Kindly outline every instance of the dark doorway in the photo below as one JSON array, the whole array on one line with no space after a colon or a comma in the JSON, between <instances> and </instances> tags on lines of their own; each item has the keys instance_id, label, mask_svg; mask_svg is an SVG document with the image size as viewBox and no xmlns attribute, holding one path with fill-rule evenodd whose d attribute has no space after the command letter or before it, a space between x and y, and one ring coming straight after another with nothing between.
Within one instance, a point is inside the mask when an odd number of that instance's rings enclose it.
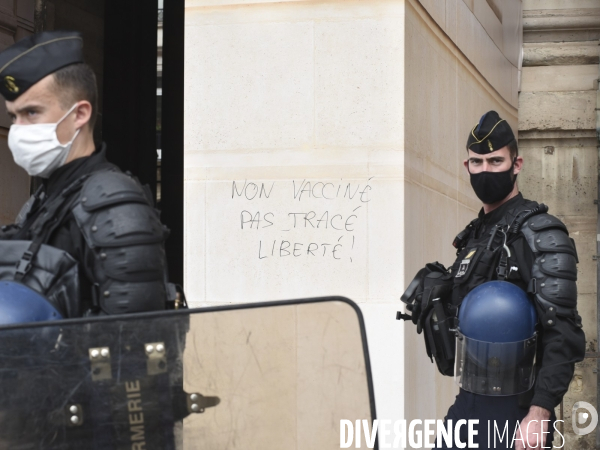
<instances>
[{"instance_id":1,"label":"dark doorway","mask_svg":"<svg viewBox=\"0 0 600 450\"><path fill-rule=\"evenodd\" d=\"M157 157L155 132L156 126L156 88L158 0L107 0L105 5L104 24L104 63L102 140L107 143L107 156L110 161L118 165L121 169L130 171L136 175L142 183L150 186L156 199Z\"/></svg>"},{"instance_id":2,"label":"dark doorway","mask_svg":"<svg viewBox=\"0 0 600 450\"><path fill-rule=\"evenodd\" d=\"M142 183L149 185L156 198L157 180L161 179L159 207L162 211L161 219L172 230L166 246L171 281L183 284L183 136L184 0L160 0L160 9L158 0L30 0L35 2L35 31L62 29L78 30L83 34L85 60L95 71L98 79L100 99L100 114L96 131L97 140L106 142L108 159L137 176ZM161 55L157 51L157 35L159 20L162 21L163 46ZM162 83L157 76L157 55L162 57ZM158 147L161 151L160 167L157 152Z\"/></svg>"},{"instance_id":3,"label":"dark doorway","mask_svg":"<svg viewBox=\"0 0 600 450\"><path fill-rule=\"evenodd\" d=\"M167 242L167 253L171 280L183 285L184 273L184 161L184 47L185 0L164 0L163 23L163 46L162 103L162 129L161 133L162 163L161 202L163 222L171 229L171 235Z\"/></svg>"}]
</instances>

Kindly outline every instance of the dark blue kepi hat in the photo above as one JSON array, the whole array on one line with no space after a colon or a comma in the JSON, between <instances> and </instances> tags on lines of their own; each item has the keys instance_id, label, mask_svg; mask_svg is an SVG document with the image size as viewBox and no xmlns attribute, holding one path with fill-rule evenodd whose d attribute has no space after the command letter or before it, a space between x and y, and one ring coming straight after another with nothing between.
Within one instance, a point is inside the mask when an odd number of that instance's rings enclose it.
<instances>
[{"instance_id":1,"label":"dark blue kepi hat","mask_svg":"<svg viewBox=\"0 0 600 450\"><path fill-rule=\"evenodd\" d=\"M478 123L474 126L469 135L467 143L467 149L471 150L479 154L488 154L505 146L512 142L515 138L512 130L506 121L500 117L496 111L489 111L483 115Z\"/></svg>"},{"instance_id":2,"label":"dark blue kepi hat","mask_svg":"<svg viewBox=\"0 0 600 450\"><path fill-rule=\"evenodd\" d=\"M33 85L46 76L66 66L83 62L83 41L80 33L67 31L52 31L37 34L24 38L0 53L0 93L7 101L13 101Z\"/></svg>"}]
</instances>

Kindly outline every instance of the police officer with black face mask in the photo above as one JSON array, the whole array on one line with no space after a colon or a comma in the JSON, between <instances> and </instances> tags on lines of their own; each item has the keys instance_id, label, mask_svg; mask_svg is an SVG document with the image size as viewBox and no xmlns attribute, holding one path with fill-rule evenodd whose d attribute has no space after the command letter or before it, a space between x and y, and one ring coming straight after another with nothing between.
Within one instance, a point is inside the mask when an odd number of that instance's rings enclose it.
<instances>
[{"instance_id":1,"label":"police officer with black face mask","mask_svg":"<svg viewBox=\"0 0 600 450\"><path fill-rule=\"evenodd\" d=\"M494 280L513 283L526 292L537 313L537 351L533 387L523 393L518 390L503 390L501 385L485 386L487 380L475 378L472 384L462 386L445 419L455 423L461 419L479 419L477 440L480 448L488 448L488 420L493 425L495 420L500 430L508 422L510 438L494 448L510 448L516 422L520 423L523 439L513 441L516 449L543 448L551 443L555 408L561 401L569 386L576 362L583 360L585 353L585 338L576 308L577 251L564 223L548 213L547 206L523 198L516 183L517 177L523 166L523 158L519 155L515 137L508 123L494 111L488 111L470 131L467 143L468 158L464 162L474 191L483 204L478 216L457 236L453 244L457 250L457 259L448 270L439 263L429 264L419 272L402 297L411 315L399 313L398 318L412 319L419 332L424 331L427 353L435 359L439 370L445 375L456 375L455 360L455 330L460 330L459 313L463 300L476 287ZM489 315L497 314L490 302ZM438 443L442 449L446 443Z\"/></svg>"},{"instance_id":2,"label":"police officer with black face mask","mask_svg":"<svg viewBox=\"0 0 600 450\"><path fill-rule=\"evenodd\" d=\"M83 62L83 40L77 32L53 31L27 37L0 53L0 93L6 100L6 106L13 123L8 134L8 144L16 163L30 175L40 177L43 184L21 210L14 224L3 226L0 232L0 281L17 282L41 294L65 318L93 315L116 314L165 309L168 291L173 291L167 282L164 243L168 230L161 224L149 189L142 187L137 180L106 160L104 144L96 147L92 138L98 103L96 81L93 71Z\"/></svg>"}]
</instances>

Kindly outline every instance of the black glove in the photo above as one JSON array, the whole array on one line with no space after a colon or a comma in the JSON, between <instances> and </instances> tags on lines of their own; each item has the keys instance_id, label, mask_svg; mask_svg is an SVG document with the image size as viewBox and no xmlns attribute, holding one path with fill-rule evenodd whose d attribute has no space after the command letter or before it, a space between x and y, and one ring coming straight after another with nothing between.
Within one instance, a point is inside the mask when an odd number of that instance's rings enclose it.
<instances>
[{"instance_id":1,"label":"black glove","mask_svg":"<svg viewBox=\"0 0 600 450\"><path fill-rule=\"evenodd\" d=\"M418 335L422 332L425 320L433 306L432 300L436 298L444 298L451 292L453 285L453 280L451 275L445 267L438 262L426 264L425 268L421 269L417 274L401 297L402 301L407 304L406 308L411 314L406 314L398 313L396 318L406 320L411 319L416 326Z\"/></svg>"},{"instance_id":2,"label":"black glove","mask_svg":"<svg viewBox=\"0 0 600 450\"><path fill-rule=\"evenodd\" d=\"M421 306L422 292L418 294L417 295L413 303L409 304L407 304L406 309L412 313L409 317L416 326L421 316L422 307Z\"/></svg>"}]
</instances>

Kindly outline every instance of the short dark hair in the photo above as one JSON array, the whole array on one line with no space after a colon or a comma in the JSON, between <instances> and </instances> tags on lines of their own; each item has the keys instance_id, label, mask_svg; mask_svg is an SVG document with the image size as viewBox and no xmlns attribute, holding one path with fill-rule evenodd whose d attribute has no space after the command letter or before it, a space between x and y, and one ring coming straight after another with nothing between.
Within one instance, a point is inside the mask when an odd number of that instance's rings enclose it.
<instances>
[{"instance_id":1,"label":"short dark hair","mask_svg":"<svg viewBox=\"0 0 600 450\"><path fill-rule=\"evenodd\" d=\"M514 160L517 156L518 158L518 145L516 139L514 139L508 144L507 144L510 155L511 160Z\"/></svg>"},{"instance_id":2,"label":"short dark hair","mask_svg":"<svg viewBox=\"0 0 600 450\"><path fill-rule=\"evenodd\" d=\"M54 77L54 90L61 103L62 108L66 110L72 106L76 101L86 100L92 105L92 111L89 123L90 130L94 131L94 126L97 118L98 108L98 94L96 77L91 67L83 63L79 63L66 66L53 73Z\"/></svg>"}]
</instances>

